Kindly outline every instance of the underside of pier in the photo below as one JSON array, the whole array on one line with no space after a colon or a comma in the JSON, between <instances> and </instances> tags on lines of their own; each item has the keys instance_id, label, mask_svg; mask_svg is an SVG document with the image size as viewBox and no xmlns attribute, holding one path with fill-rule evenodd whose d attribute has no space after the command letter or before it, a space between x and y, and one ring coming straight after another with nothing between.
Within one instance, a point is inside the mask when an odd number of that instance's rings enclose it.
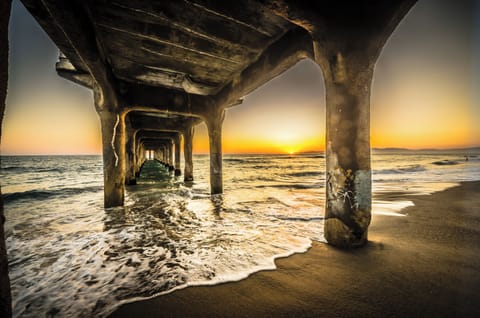
<instances>
[{"instance_id":1,"label":"underside of pier","mask_svg":"<svg viewBox=\"0 0 480 318\"><path fill-rule=\"evenodd\" d=\"M61 53L56 68L58 75L92 90L102 129L105 208L124 205L125 184L133 184L148 151L179 175L181 142L185 159L184 180L193 181L192 142L195 126L202 122L207 125L210 145L210 185L212 194L223 193L222 162L222 122L228 108L241 104L243 97L303 59L310 58L322 69L326 92L327 119L326 126L326 194L325 237L331 245L348 248L366 244L371 208L371 183L369 121L370 89L375 63L388 37L417 0L312 1L302 0L241 0L235 1L205 0L155 1L99 0L20 0L58 47ZM10 0L0 1L0 125L3 118L8 75L8 23L10 12ZM11 316L3 225L0 232L0 275L1 317ZM0 221L5 220L1 209Z\"/></svg>"},{"instance_id":2,"label":"underside of pier","mask_svg":"<svg viewBox=\"0 0 480 318\"><path fill-rule=\"evenodd\" d=\"M140 1L21 0L26 7L59 48L60 54L56 69L60 76L93 90L94 104L99 115L102 131L104 170L105 208L123 205L126 184L133 184L148 150L180 176L181 140L185 159L184 177L187 182L193 179L192 142L195 125L204 121L208 129L210 148L210 186L212 194L223 193L222 160L222 124L227 108L241 104L244 96L305 58L313 59L322 69L325 84L327 112L326 135L327 198L326 205L325 236L329 243L342 247L355 247L365 244L370 222L371 194L370 142L369 131L370 88L375 63L386 41L397 25L412 6L416 0L399 0L331 1L255 0L224 1L216 0Z\"/></svg>"}]
</instances>

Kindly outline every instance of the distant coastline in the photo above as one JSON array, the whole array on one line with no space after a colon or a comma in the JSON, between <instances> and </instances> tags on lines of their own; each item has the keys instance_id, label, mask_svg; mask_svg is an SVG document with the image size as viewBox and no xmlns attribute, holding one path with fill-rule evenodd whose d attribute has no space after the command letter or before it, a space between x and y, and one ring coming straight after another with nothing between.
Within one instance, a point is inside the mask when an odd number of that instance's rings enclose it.
<instances>
[{"instance_id":1,"label":"distant coastline","mask_svg":"<svg viewBox=\"0 0 480 318\"><path fill-rule=\"evenodd\" d=\"M478 147L452 148L426 148L416 149L397 147L387 147L383 148L377 147L372 148L372 154L389 153L428 153L443 154L455 153L476 154L480 154L480 146ZM303 155L309 155L324 154L326 150L314 150L310 151L300 151L293 154L284 153L280 152L276 153L249 152L235 153L226 152L222 155L284 155L288 156ZM31 156L41 156L45 157L58 156L64 156L68 157L75 156L101 156L101 154L0 154L0 157L11 157L22 156L26 157ZM194 153L194 155L208 155L208 153L202 152Z\"/></svg>"},{"instance_id":2,"label":"distant coastline","mask_svg":"<svg viewBox=\"0 0 480 318\"><path fill-rule=\"evenodd\" d=\"M455 148L428 148L416 149L402 148L388 147L386 148L372 148L372 153L400 153L398 152L405 153L433 153L437 154L446 153L446 154L451 153L456 153L475 154L480 153L480 147Z\"/></svg>"}]
</instances>

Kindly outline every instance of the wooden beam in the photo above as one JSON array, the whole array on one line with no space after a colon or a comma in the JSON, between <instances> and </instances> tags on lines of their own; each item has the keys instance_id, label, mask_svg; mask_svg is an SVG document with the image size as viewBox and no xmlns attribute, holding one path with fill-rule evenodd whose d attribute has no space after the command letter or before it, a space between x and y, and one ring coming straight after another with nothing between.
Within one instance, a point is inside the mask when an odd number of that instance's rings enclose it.
<instances>
[{"instance_id":1,"label":"wooden beam","mask_svg":"<svg viewBox=\"0 0 480 318\"><path fill-rule=\"evenodd\" d=\"M189 4L194 7L204 10L225 18L231 20L236 23L243 25L250 29L265 35L271 37L284 33L289 27L287 21L282 18L272 14L265 9L264 5L257 1L229 1L227 2L223 0L184 0L184 2Z\"/></svg>"},{"instance_id":2,"label":"wooden beam","mask_svg":"<svg viewBox=\"0 0 480 318\"><path fill-rule=\"evenodd\" d=\"M138 131L136 136L138 140L145 139L172 139L177 137L179 133L180 132L166 131L157 131L143 130L143 129Z\"/></svg>"},{"instance_id":3,"label":"wooden beam","mask_svg":"<svg viewBox=\"0 0 480 318\"><path fill-rule=\"evenodd\" d=\"M59 60L55 65L57 73L59 76L71 81L75 83L90 89L93 89L94 85L93 79L89 73L85 71L77 70L75 66L71 62L63 53L60 53Z\"/></svg>"},{"instance_id":4,"label":"wooden beam","mask_svg":"<svg viewBox=\"0 0 480 318\"><path fill-rule=\"evenodd\" d=\"M250 28L237 23L224 17L220 17L212 12L196 9L184 2L176 1L158 1L154 2L147 0L127 1L129 0L115 0L114 4L130 11L130 14L142 15L142 19L148 19L152 23L161 23L182 28L194 34L201 34L207 37L216 39L230 44L235 43L241 46L245 46L255 50L261 50L263 47L263 43L272 41L271 37L265 35L258 32L253 32Z\"/></svg>"},{"instance_id":5,"label":"wooden beam","mask_svg":"<svg viewBox=\"0 0 480 318\"><path fill-rule=\"evenodd\" d=\"M140 115L139 116L137 112L133 112L128 115L130 119L132 124L132 128L136 130L143 130L176 131L182 131L189 127L199 124L202 120L198 118L187 118L173 119L169 119L154 117L146 115Z\"/></svg>"},{"instance_id":6,"label":"wooden beam","mask_svg":"<svg viewBox=\"0 0 480 318\"><path fill-rule=\"evenodd\" d=\"M179 91L165 88L134 84L123 82L121 85L121 91L125 93L123 95L127 105L122 110L126 112L135 111L154 111L204 118L206 115L205 110L213 106L213 99L207 96L194 95Z\"/></svg>"},{"instance_id":7,"label":"wooden beam","mask_svg":"<svg viewBox=\"0 0 480 318\"><path fill-rule=\"evenodd\" d=\"M386 1L382 0L360 1L341 0L335 1L309 1L287 0L266 0L265 5L278 15L307 30L311 33L313 38L321 43L320 47L334 46L339 39L349 38L354 39L355 43L348 42L347 46L360 47L366 57L378 57L386 41L401 20L418 0L392 0Z\"/></svg>"},{"instance_id":8,"label":"wooden beam","mask_svg":"<svg viewBox=\"0 0 480 318\"><path fill-rule=\"evenodd\" d=\"M143 32L134 32L127 29L123 27L115 26L98 23L96 25L101 28L108 32L115 34L116 33L122 33L136 39L148 40L155 43L155 46L160 46L159 52L165 51L169 55L181 54L183 56L187 55L190 56L190 55L205 59L209 58L213 60L220 61L227 64L237 65L242 63L234 60L224 54L220 55L217 55L207 51L208 50L200 50L189 45L191 43L183 43L173 42L156 37L155 36L147 35Z\"/></svg>"},{"instance_id":9,"label":"wooden beam","mask_svg":"<svg viewBox=\"0 0 480 318\"><path fill-rule=\"evenodd\" d=\"M104 28L117 28L122 30L125 34L130 34L136 39L140 34L143 39L150 39L157 42L166 43L173 45L181 45L187 43L190 48L200 52L204 52L214 56L223 57L228 56L232 62L243 64L246 56L252 59L262 51L254 50L247 46L243 46L233 43L228 43L212 41L210 37L200 36L189 29L176 29L174 21L166 21L163 23L153 22L141 15L137 12L120 8L114 5L106 6L95 6L95 24Z\"/></svg>"},{"instance_id":10,"label":"wooden beam","mask_svg":"<svg viewBox=\"0 0 480 318\"><path fill-rule=\"evenodd\" d=\"M135 53L128 58L111 55L111 59L114 73L119 78L125 78L126 80L139 82L143 80L146 84L150 83L156 87L155 83L168 87L172 86L182 88L191 93L203 95L211 95L219 91L226 81L233 76L233 72L217 71L213 68L207 67L206 69L197 66L191 67L180 62L175 63L166 61L159 58L155 62L154 59L144 58L140 55L136 58L134 58ZM189 86L192 86L191 90L187 87L182 86L184 81L189 81ZM198 92L194 92L194 86L198 86ZM194 81L191 77L194 76ZM150 79L147 77L151 75ZM176 65L179 66L175 69Z\"/></svg>"}]
</instances>

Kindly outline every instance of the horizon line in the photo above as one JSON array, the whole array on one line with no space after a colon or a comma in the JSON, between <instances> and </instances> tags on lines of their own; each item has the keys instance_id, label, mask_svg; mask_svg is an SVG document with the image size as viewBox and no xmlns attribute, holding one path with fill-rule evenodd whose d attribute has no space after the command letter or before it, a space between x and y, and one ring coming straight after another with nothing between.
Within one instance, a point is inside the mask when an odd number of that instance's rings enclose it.
<instances>
[{"instance_id":1,"label":"horizon line","mask_svg":"<svg viewBox=\"0 0 480 318\"><path fill-rule=\"evenodd\" d=\"M453 147L416 148L394 147L372 147L371 150L374 151L378 150L383 151L426 151L461 150L480 150L480 144L479 146L457 147ZM102 156L102 153L0 153L0 157L9 156ZM325 150L311 150L307 151L299 151L292 154L285 152L258 152L254 151L250 152L224 152L223 155L246 155L250 154L265 155L294 155L314 153L325 153ZM199 155L207 155L210 153L208 152L195 152L192 154Z\"/></svg>"}]
</instances>

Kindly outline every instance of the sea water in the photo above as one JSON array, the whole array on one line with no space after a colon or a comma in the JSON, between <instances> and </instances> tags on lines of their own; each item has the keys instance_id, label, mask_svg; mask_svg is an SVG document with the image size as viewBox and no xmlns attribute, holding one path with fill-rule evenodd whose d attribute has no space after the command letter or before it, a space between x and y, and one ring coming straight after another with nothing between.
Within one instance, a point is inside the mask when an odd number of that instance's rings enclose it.
<instances>
[{"instance_id":1,"label":"sea water","mask_svg":"<svg viewBox=\"0 0 480 318\"><path fill-rule=\"evenodd\" d=\"M3 200L7 222L5 226L15 317L104 317L121 304L165 293L188 286L239 280L256 271L275 268L274 259L307 250L313 241L323 241L323 222L325 195L325 160L322 154L297 155L224 155L224 195L210 196L209 191L209 159L207 155L194 155L194 182L183 182L183 177L175 177L154 160L147 163L136 186L127 187L125 207L103 209L102 162L100 156L56 156L2 157L1 168ZM408 153L379 153L372 157L373 175L373 214L404 216L400 209L413 203L406 201L386 200L382 193L399 192L426 194L440 190L461 181L480 180L480 156L471 156L467 162L463 153Z\"/></svg>"}]
</instances>

